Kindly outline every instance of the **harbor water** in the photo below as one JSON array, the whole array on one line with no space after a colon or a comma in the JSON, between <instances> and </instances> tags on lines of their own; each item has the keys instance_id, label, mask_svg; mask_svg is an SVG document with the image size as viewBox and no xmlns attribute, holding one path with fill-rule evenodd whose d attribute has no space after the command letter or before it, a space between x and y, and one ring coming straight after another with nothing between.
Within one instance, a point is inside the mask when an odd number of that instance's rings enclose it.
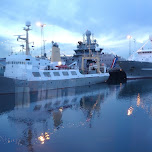
<instances>
[{"instance_id":1,"label":"harbor water","mask_svg":"<svg viewBox=\"0 0 152 152\"><path fill-rule=\"evenodd\" d=\"M28 87L24 88L16 88L15 94L6 94L0 95L0 151L3 152L60 152L102 152L135 152L140 151L151 152L152 150L152 87L152 80L135 80L133 81L129 81L125 83L115 84L101 84L81 87L52 90L34 92L30 93ZM23 93L16 92L20 89L27 90Z\"/></svg>"}]
</instances>

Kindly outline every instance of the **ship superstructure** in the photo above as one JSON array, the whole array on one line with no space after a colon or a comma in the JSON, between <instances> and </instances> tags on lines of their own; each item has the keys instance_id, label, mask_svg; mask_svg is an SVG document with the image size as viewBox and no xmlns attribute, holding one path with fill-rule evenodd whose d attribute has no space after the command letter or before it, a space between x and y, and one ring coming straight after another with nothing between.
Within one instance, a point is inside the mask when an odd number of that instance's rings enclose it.
<instances>
[{"instance_id":1,"label":"ship superstructure","mask_svg":"<svg viewBox=\"0 0 152 152\"><path fill-rule=\"evenodd\" d=\"M103 48L100 48L98 43L96 39L94 39L93 34L92 35L91 31L87 30L83 36L83 41L78 41L77 49L74 50L75 53L74 54L72 57L62 57L62 58L67 64L71 64L73 62L77 62L78 65L81 70L82 66L82 57L86 56L99 57L100 61L100 65L104 65L109 69L110 69L113 61L115 57L115 55L111 53L105 53L103 52ZM87 70L89 67L90 63L93 64L94 62L94 60L90 59L92 60L85 60L84 63L85 66L83 67Z\"/></svg>"}]
</instances>

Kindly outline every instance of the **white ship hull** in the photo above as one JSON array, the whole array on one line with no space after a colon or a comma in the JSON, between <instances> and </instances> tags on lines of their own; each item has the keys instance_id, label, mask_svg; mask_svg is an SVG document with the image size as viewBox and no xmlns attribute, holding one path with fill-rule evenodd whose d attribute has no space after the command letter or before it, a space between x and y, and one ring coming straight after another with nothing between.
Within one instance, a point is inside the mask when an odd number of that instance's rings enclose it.
<instances>
[{"instance_id":1,"label":"white ship hull","mask_svg":"<svg viewBox=\"0 0 152 152\"><path fill-rule=\"evenodd\" d=\"M31 81L21 80L9 78L4 77L0 77L0 94L12 93L19 92L30 92L42 90L46 90L55 89L64 88L80 86L84 86L101 83L106 82L109 76L108 72L100 76L88 77L77 78L67 79L54 80L38 81ZM24 88L28 88L27 90Z\"/></svg>"}]
</instances>

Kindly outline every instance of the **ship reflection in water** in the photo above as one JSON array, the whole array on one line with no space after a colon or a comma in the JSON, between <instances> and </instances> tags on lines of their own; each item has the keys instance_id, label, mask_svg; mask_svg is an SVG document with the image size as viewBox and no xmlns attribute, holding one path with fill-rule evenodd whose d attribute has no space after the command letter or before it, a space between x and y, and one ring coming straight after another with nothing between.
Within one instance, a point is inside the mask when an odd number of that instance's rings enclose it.
<instances>
[{"instance_id":1,"label":"ship reflection in water","mask_svg":"<svg viewBox=\"0 0 152 152\"><path fill-rule=\"evenodd\" d=\"M125 152L132 151L152 151L151 141L152 139L152 94L152 80L140 80L136 81L128 81L127 83L118 85L111 85L103 84L81 87L43 91L31 93L28 87L24 88L16 88L16 94L4 95L0 95L0 143L1 151L5 151L18 152L23 151L27 152L52 151L56 152L65 151L70 151L74 152L81 151L85 151L89 152L96 151L107 151L114 152L121 151ZM27 90L23 93L18 93L19 89Z\"/></svg>"}]
</instances>

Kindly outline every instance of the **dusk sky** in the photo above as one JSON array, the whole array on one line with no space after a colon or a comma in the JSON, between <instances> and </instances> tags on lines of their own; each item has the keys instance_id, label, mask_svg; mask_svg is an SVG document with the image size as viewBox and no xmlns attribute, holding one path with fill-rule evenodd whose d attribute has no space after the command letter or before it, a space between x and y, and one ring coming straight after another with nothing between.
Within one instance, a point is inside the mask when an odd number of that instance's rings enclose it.
<instances>
[{"instance_id":1,"label":"dusk sky","mask_svg":"<svg viewBox=\"0 0 152 152\"><path fill-rule=\"evenodd\" d=\"M129 40L126 39L127 35L132 35L131 46L132 51L141 47L143 43L147 41L149 37L152 33L152 21L151 17L152 11L151 7L152 5L152 0L129 0L125 1L121 0L92 0L36 0L0 0L0 57L6 57L13 50L15 53L21 49L18 46L22 44L18 42L17 43L15 35L20 34L24 34L23 28L26 21L31 21L32 27L31 25L32 31L30 31L30 41L35 43L35 50L32 51L32 55L40 55L41 37L41 28L36 26L36 22L40 22L47 25L44 28L44 34L46 42L46 52L50 52L51 48L51 41L58 42L62 53L69 55L74 53L73 49L74 50L78 41L82 40L82 36L85 31L88 30L92 31L100 47L103 47L105 52L111 53L112 52L123 57L128 58L129 52ZM137 41L134 44L134 38Z\"/></svg>"}]
</instances>

